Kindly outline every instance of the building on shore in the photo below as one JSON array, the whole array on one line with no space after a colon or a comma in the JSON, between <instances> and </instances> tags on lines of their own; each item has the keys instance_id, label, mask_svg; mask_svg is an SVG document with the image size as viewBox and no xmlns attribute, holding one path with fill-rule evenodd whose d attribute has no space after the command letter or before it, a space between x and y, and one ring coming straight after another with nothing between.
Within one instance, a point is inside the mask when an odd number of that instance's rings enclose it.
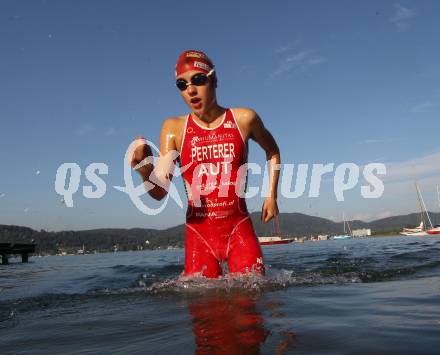
<instances>
[{"instance_id":1,"label":"building on shore","mask_svg":"<svg viewBox=\"0 0 440 355\"><path fill-rule=\"evenodd\" d=\"M362 229L356 229L352 231L352 236L355 237L360 237L371 236L371 229L368 229L364 228Z\"/></svg>"}]
</instances>

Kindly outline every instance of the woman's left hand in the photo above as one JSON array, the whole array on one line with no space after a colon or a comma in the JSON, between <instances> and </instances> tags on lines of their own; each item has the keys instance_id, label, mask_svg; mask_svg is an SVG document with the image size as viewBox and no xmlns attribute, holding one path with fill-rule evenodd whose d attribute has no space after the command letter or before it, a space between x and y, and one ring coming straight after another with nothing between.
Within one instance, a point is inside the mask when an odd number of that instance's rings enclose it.
<instances>
[{"instance_id":1,"label":"woman's left hand","mask_svg":"<svg viewBox=\"0 0 440 355\"><path fill-rule=\"evenodd\" d=\"M266 223L270 221L272 219L279 214L279 212L276 198L272 197L267 197L264 202L262 207L261 220L262 222Z\"/></svg>"}]
</instances>

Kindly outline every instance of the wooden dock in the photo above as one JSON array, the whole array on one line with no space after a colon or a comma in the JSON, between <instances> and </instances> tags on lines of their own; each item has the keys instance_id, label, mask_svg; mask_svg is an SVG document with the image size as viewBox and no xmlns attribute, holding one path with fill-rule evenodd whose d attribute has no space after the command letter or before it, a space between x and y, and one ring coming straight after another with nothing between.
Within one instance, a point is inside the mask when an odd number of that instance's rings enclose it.
<instances>
[{"instance_id":1,"label":"wooden dock","mask_svg":"<svg viewBox=\"0 0 440 355\"><path fill-rule=\"evenodd\" d=\"M10 255L21 255L21 258L23 263L28 262L28 258L30 253L34 253L35 251L35 244L20 244L18 243L13 245L9 243L0 243L0 249L1 263L4 265L8 264L8 259Z\"/></svg>"}]
</instances>

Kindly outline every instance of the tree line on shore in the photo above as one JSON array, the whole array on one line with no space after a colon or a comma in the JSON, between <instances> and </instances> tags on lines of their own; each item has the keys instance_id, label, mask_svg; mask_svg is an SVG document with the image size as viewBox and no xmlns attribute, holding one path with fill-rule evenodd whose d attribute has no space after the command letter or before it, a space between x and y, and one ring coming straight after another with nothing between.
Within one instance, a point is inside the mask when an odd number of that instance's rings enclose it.
<instances>
[{"instance_id":1,"label":"tree line on shore","mask_svg":"<svg viewBox=\"0 0 440 355\"><path fill-rule=\"evenodd\" d=\"M54 232L43 230L37 231L28 227L9 225L0 225L0 243L31 243L36 244L36 253L53 255L63 253L76 253L84 248L84 252L97 252L160 249L171 247L184 247L185 226L181 225L162 230L138 228L126 229L100 229L73 231L62 231ZM297 213L280 213L281 235L297 236L301 237L322 234L342 234L342 222L334 222L324 218ZM416 213L406 215L389 217L370 222L356 220L350 221L351 229L368 228L372 230L373 234L396 234L404 227L410 227L419 224L420 215ZM251 216L257 235L274 235L273 223L261 224L259 213L252 213ZM431 219L440 221L440 214L431 213Z\"/></svg>"}]
</instances>

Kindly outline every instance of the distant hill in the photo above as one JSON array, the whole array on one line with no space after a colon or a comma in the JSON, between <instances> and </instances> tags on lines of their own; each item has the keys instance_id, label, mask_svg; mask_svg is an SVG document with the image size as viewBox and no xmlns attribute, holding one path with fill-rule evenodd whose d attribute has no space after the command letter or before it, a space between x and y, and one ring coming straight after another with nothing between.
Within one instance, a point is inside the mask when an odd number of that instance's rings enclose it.
<instances>
[{"instance_id":1,"label":"distant hill","mask_svg":"<svg viewBox=\"0 0 440 355\"><path fill-rule=\"evenodd\" d=\"M129 250L165 248L170 246L183 247L184 243L185 225L180 225L163 230L137 228L129 229L99 229L80 231L70 231L50 232L43 230L37 231L27 227L8 225L0 225L0 242L15 243L35 243L37 247L37 253L48 254L54 254L62 252L75 253L84 246L87 251L113 251L116 247L118 251ZM280 213L280 224L282 234L288 234L294 236L307 236L319 234L337 234L343 232L343 222L337 223L327 219L298 213ZM403 227L419 225L419 213L413 213L407 215L395 216L368 222L356 220L350 221L351 229L370 228L376 234L392 231L400 231ZM260 213L252 213L251 216L257 235L268 235L274 232L273 223L266 224L260 223ZM440 220L440 213L430 213L432 222L437 224Z\"/></svg>"},{"instance_id":2,"label":"distant hill","mask_svg":"<svg viewBox=\"0 0 440 355\"><path fill-rule=\"evenodd\" d=\"M299 213L280 213L280 226L282 234L289 234L297 236L305 236L313 234L337 234L343 232L343 222L334 222L328 219ZM394 231L399 231L404 227L415 226L420 223L420 213L410 213L412 214L389 217L368 222L357 220L348 221L352 229L369 228L375 233ZM267 234L273 232L273 226L267 226L260 222L260 213L252 213L251 215L257 235ZM433 223L440 222L440 213L434 213L428 212Z\"/></svg>"}]
</instances>

